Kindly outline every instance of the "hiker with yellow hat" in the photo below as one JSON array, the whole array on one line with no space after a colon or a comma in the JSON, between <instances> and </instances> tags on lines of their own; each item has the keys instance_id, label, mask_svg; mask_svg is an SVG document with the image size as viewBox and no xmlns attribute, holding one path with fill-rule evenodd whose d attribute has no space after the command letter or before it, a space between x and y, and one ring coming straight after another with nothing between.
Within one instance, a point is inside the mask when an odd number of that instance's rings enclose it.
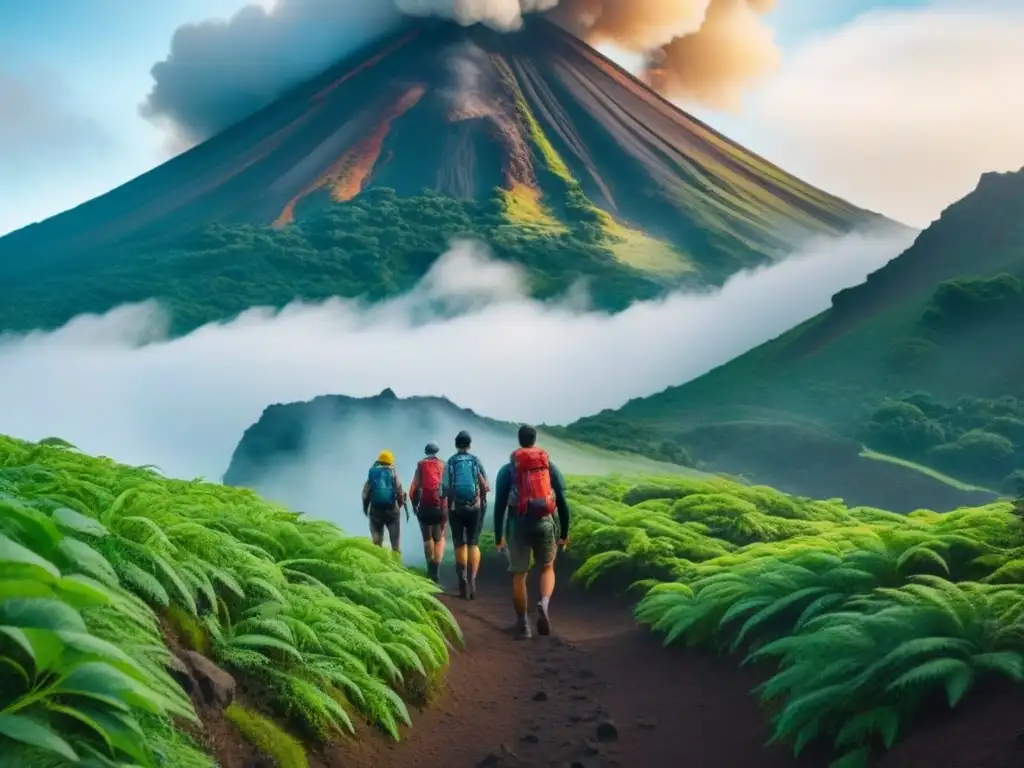
<instances>
[{"instance_id":1,"label":"hiker with yellow hat","mask_svg":"<svg viewBox=\"0 0 1024 768\"><path fill-rule=\"evenodd\" d=\"M372 540L375 545L382 546L385 528L387 530L391 551L400 558L400 507L404 507L407 523L410 516L406 495L396 472L394 456L390 450L383 450L369 471L362 493L363 513L369 520Z\"/></svg>"}]
</instances>

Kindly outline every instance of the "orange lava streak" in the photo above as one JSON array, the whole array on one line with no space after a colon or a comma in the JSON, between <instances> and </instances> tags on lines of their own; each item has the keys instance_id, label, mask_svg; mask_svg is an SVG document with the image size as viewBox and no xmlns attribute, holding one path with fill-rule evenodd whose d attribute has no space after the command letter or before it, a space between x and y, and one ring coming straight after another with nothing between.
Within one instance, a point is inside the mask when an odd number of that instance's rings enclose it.
<instances>
[{"instance_id":1,"label":"orange lava streak","mask_svg":"<svg viewBox=\"0 0 1024 768\"><path fill-rule=\"evenodd\" d=\"M272 225L278 229L294 222L294 209L300 201L319 189L330 188L332 199L339 203L350 200L358 194L379 158L384 141L390 130L392 122L418 103L426 91L426 86L421 84L409 88L383 112L381 119L367 135L344 153L325 171L287 203Z\"/></svg>"},{"instance_id":2,"label":"orange lava streak","mask_svg":"<svg viewBox=\"0 0 1024 768\"><path fill-rule=\"evenodd\" d=\"M377 64L393 52L405 45L420 34L418 28L396 41L373 56L368 58L353 69L338 78L311 97L311 101L318 101L323 99L345 82L359 73Z\"/></svg>"}]
</instances>

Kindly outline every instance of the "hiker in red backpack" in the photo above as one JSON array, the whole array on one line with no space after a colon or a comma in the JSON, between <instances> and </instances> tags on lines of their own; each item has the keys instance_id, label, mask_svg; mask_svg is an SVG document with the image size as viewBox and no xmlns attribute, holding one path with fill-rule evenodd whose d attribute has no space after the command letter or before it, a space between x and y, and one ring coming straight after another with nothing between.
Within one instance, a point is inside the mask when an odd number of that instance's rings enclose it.
<instances>
[{"instance_id":1,"label":"hiker in red backpack","mask_svg":"<svg viewBox=\"0 0 1024 768\"><path fill-rule=\"evenodd\" d=\"M447 511L441 497L442 478L446 463L438 457L439 447L436 443L430 442L425 446L425 458L419 461L409 488L409 495L412 500L414 511L418 519L422 536L427 567L428 577L436 583L439 581L439 571L446 544L445 535L448 522Z\"/></svg>"},{"instance_id":2,"label":"hiker in red backpack","mask_svg":"<svg viewBox=\"0 0 1024 768\"><path fill-rule=\"evenodd\" d=\"M518 437L520 448L511 454L510 462L501 468L497 476L494 509L494 526L496 547L500 552L508 546L509 570L512 574L513 602L517 618L516 639L527 639L532 636L527 617L528 601L526 578L530 568L531 554L540 571L540 597L537 607L537 631L541 636L550 634L549 602L554 590L556 580L554 567L557 551L567 547L570 513L565 494L565 483L560 471L552 464L546 451L535 446L537 434L533 427L524 425L519 428Z\"/></svg>"}]
</instances>

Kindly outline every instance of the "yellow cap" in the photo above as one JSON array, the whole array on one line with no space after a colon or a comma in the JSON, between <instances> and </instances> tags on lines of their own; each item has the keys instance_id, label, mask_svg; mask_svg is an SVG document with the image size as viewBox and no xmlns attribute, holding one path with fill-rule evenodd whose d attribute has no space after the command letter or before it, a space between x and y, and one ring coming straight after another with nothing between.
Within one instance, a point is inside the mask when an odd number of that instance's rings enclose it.
<instances>
[{"instance_id":1,"label":"yellow cap","mask_svg":"<svg viewBox=\"0 0 1024 768\"><path fill-rule=\"evenodd\" d=\"M382 464L390 465L394 465L394 457L391 451L387 450L382 450L379 455L377 461Z\"/></svg>"}]
</instances>

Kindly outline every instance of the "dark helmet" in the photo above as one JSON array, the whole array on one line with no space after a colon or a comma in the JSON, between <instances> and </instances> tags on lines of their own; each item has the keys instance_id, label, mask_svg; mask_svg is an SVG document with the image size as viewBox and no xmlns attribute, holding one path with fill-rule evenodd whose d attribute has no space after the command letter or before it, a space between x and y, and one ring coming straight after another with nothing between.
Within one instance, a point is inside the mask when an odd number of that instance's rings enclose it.
<instances>
[{"instance_id":1,"label":"dark helmet","mask_svg":"<svg viewBox=\"0 0 1024 768\"><path fill-rule=\"evenodd\" d=\"M426 455L431 456L435 455L439 452L440 448L435 442L430 442L425 445L424 451Z\"/></svg>"},{"instance_id":2,"label":"dark helmet","mask_svg":"<svg viewBox=\"0 0 1024 768\"><path fill-rule=\"evenodd\" d=\"M467 431L463 430L458 433L455 439L455 444L456 448L468 448L471 444L471 436Z\"/></svg>"}]
</instances>

